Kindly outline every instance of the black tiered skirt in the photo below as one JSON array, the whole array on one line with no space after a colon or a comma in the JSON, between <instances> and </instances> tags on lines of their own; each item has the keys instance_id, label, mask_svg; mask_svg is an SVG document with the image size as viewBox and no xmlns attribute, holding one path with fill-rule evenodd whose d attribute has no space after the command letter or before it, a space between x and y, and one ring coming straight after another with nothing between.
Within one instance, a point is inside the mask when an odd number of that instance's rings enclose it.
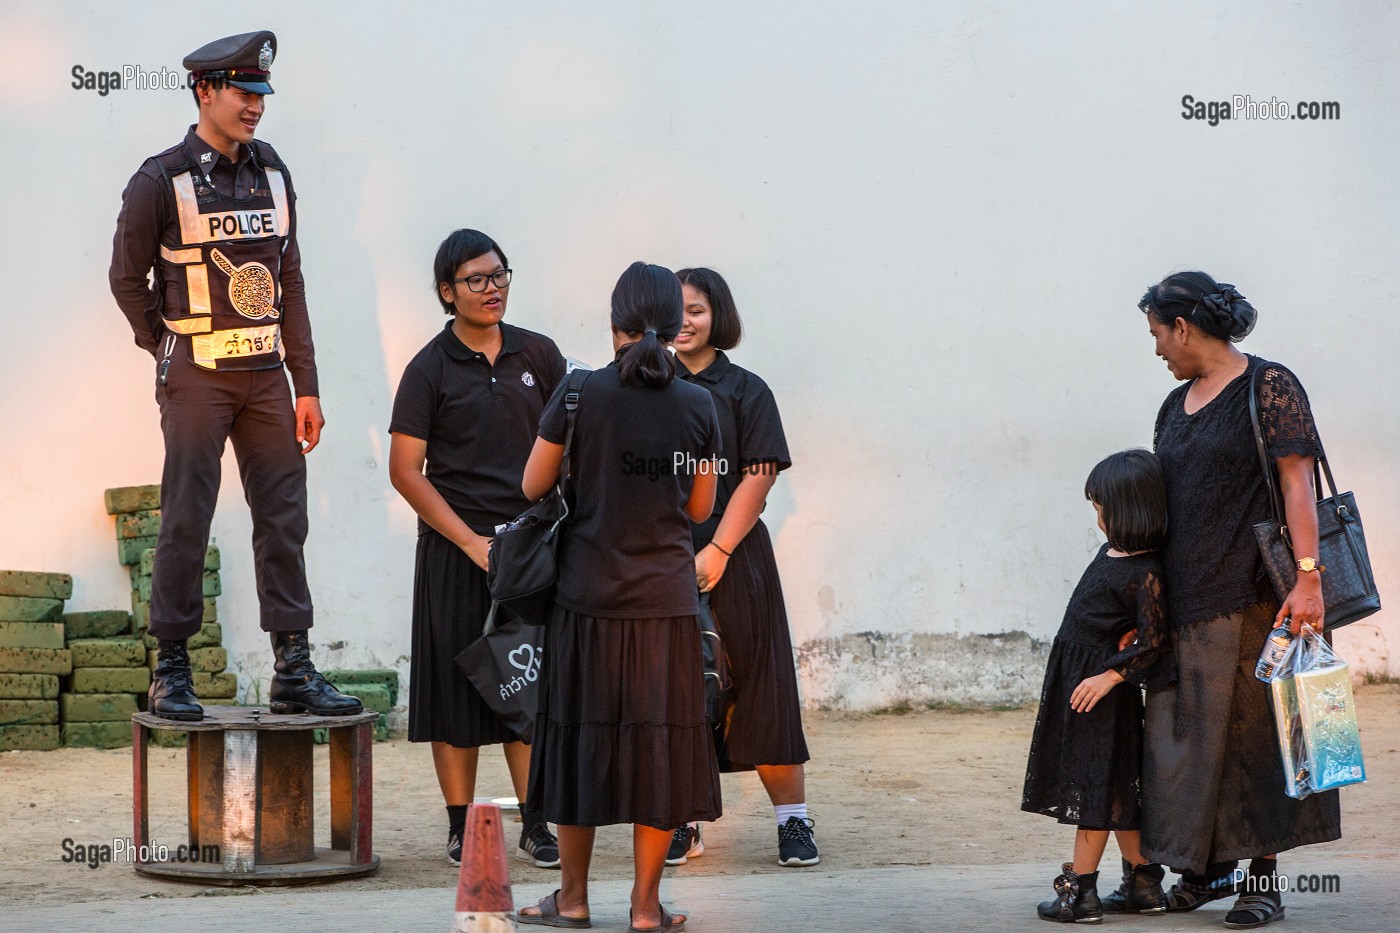
<instances>
[{"instance_id":1,"label":"black tiered skirt","mask_svg":"<svg viewBox=\"0 0 1400 933\"><path fill-rule=\"evenodd\" d=\"M412 646L409 693L409 741L441 741L457 747L470 747L519 741L519 736L503 724L455 664L456 655L481 636L491 601L485 573L459 547L432 529L421 532L417 546L412 619Z\"/></svg>"},{"instance_id":2,"label":"black tiered skirt","mask_svg":"<svg viewBox=\"0 0 1400 933\"><path fill-rule=\"evenodd\" d=\"M531 760L530 807L542 808L547 820L572 827L635 823L669 831L689 821L713 821L722 814L719 774L705 708L701 642L695 616L629 620L593 618L557 608L545 635L542 689Z\"/></svg>"}]
</instances>

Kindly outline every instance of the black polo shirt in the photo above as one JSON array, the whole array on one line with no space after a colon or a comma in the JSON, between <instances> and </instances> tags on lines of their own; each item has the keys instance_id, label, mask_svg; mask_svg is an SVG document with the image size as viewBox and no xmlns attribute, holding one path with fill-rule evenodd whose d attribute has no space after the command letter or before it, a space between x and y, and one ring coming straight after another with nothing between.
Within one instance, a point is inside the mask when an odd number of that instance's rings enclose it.
<instances>
[{"instance_id":1,"label":"black polo shirt","mask_svg":"<svg viewBox=\"0 0 1400 933\"><path fill-rule=\"evenodd\" d=\"M546 336L501 322L502 346L493 367L482 353L470 349L454 334L451 322L413 358L406 368L396 394L389 431L427 440L426 476L451 507L477 534L492 535L496 525L515 518L529 506L520 486L544 406L565 375L566 363L555 343ZM420 534L428 527L420 518Z\"/></svg>"},{"instance_id":2,"label":"black polo shirt","mask_svg":"<svg viewBox=\"0 0 1400 933\"><path fill-rule=\"evenodd\" d=\"M623 387L616 362L589 375L580 396L573 442L572 484L575 511L560 544L560 577L555 601L568 610L593 617L639 619L692 615L699 611L689 517L684 512L698 462L719 454L719 427L711 395L678 378L662 389ZM563 444L566 424L562 387L549 402L540 421L539 436L549 442Z\"/></svg>"},{"instance_id":3,"label":"black polo shirt","mask_svg":"<svg viewBox=\"0 0 1400 933\"><path fill-rule=\"evenodd\" d=\"M720 454L728 470L719 477L715 512L709 521L695 524L694 545L697 550L709 543L728 502L741 481L743 467L762 464L777 472L788 469L791 461L776 402L770 389L760 377L731 362L723 351L717 351L716 360L699 373L691 374L682 369L682 378L708 389L713 396L721 433Z\"/></svg>"}]
</instances>

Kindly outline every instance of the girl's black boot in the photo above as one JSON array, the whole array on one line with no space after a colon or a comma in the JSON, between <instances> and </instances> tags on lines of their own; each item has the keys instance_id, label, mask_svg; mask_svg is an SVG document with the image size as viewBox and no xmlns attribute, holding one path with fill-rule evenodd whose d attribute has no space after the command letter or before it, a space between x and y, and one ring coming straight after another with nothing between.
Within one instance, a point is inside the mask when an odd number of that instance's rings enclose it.
<instances>
[{"instance_id":1,"label":"girl's black boot","mask_svg":"<svg viewBox=\"0 0 1400 933\"><path fill-rule=\"evenodd\" d=\"M1072 923L1100 923L1103 918L1103 911L1097 888L1098 872L1080 874L1074 873L1072 863L1063 863L1062 872L1053 882L1057 897L1053 900L1042 902L1036 910L1040 918L1046 921Z\"/></svg>"},{"instance_id":2,"label":"girl's black boot","mask_svg":"<svg viewBox=\"0 0 1400 933\"><path fill-rule=\"evenodd\" d=\"M1162 886L1166 871L1160 864L1148 863L1134 867L1124 858L1122 884L1114 891L1103 897L1102 904L1104 913L1130 913L1153 914L1166 912L1166 899Z\"/></svg>"}]
</instances>

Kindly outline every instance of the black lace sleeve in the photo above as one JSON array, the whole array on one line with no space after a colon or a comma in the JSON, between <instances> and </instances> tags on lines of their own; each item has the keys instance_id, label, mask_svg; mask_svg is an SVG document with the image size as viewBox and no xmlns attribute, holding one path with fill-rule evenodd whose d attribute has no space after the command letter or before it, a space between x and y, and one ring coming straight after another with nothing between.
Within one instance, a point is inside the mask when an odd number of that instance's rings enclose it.
<instances>
[{"instance_id":1,"label":"black lace sleeve","mask_svg":"<svg viewBox=\"0 0 1400 933\"><path fill-rule=\"evenodd\" d=\"M1162 592L1160 574L1150 570L1130 589L1129 594L1135 601L1136 627L1136 641L1107 660L1105 668L1116 670L1127 681L1140 686L1146 686L1150 675L1169 645L1169 629Z\"/></svg>"},{"instance_id":2,"label":"black lace sleeve","mask_svg":"<svg viewBox=\"0 0 1400 933\"><path fill-rule=\"evenodd\" d=\"M1294 374L1284 367L1270 363L1261 372L1259 378L1259 407L1260 425L1269 454L1275 459L1289 455L1317 457L1319 445L1318 435L1306 393Z\"/></svg>"}]
</instances>

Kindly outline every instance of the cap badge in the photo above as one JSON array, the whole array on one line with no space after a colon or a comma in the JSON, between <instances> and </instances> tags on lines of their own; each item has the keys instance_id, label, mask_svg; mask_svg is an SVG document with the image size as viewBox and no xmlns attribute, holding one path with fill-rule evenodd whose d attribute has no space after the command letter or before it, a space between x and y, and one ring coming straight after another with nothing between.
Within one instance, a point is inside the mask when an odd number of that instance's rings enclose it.
<instances>
[{"instance_id":1,"label":"cap badge","mask_svg":"<svg viewBox=\"0 0 1400 933\"><path fill-rule=\"evenodd\" d=\"M258 58L258 66L260 70L267 71L273 62L274 54L270 41L265 41L262 46Z\"/></svg>"}]
</instances>

